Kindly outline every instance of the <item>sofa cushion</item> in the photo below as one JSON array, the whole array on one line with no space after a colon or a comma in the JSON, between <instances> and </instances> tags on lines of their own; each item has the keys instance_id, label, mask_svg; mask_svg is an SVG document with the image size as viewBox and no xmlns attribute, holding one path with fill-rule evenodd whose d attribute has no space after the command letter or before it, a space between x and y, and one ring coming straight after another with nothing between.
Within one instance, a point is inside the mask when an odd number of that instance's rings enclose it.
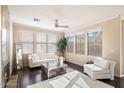
<instances>
[{"instance_id":1,"label":"sofa cushion","mask_svg":"<svg viewBox=\"0 0 124 93\"><path fill-rule=\"evenodd\" d=\"M106 59L100 58L96 58L94 61L94 65L98 66L104 69L108 70L109 64L109 63Z\"/></svg>"},{"instance_id":2,"label":"sofa cushion","mask_svg":"<svg viewBox=\"0 0 124 93\"><path fill-rule=\"evenodd\" d=\"M41 66L41 62L39 61L34 61L31 65L31 67L37 67Z\"/></svg>"},{"instance_id":3,"label":"sofa cushion","mask_svg":"<svg viewBox=\"0 0 124 93\"><path fill-rule=\"evenodd\" d=\"M97 66L93 64L85 64L84 66L94 73L95 74L105 74L109 73L109 70L102 69L102 68Z\"/></svg>"}]
</instances>

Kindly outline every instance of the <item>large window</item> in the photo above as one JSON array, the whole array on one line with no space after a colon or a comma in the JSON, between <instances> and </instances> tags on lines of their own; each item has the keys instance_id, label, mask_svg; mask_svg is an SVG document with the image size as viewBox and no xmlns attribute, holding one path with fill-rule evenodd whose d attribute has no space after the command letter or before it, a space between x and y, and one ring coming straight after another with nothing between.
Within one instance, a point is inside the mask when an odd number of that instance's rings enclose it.
<instances>
[{"instance_id":1,"label":"large window","mask_svg":"<svg viewBox=\"0 0 124 93\"><path fill-rule=\"evenodd\" d=\"M36 53L40 53L40 54L44 53L42 54L47 53L56 53L56 43L58 39L58 34L53 34L49 33L47 34L44 32L36 32L22 31L21 33L21 37L20 42L22 46L23 54Z\"/></svg>"},{"instance_id":2,"label":"large window","mask_svg":"<svg viewBox=\"0 0 124 93\"><path fill-rule=\"evenodd\" d=\"M102 31L98 31L96 32L89 32L88 35L88 55L98 56L102 56Z\"/></svg>"},{"instance_id":3,"label":"large window","mask_svg":"<svg viewBox=\"0 0 124 93\"><path fill-rule=\"evenodd\" d=\"M81 54L85 54L85 34L79 34L81 35L76 35L76 53Z\"/></svg>"},{"instance_id":4,"label":"large window","mask_svg":"<svg viewBox=\"0 0 124 93\"><path fill-rule=\"evenodd\" d=\"M73 53L74 47L74 40L73 36L69 36L68 38L67 36L67 52Z\"/></svg>"}]
</instances>

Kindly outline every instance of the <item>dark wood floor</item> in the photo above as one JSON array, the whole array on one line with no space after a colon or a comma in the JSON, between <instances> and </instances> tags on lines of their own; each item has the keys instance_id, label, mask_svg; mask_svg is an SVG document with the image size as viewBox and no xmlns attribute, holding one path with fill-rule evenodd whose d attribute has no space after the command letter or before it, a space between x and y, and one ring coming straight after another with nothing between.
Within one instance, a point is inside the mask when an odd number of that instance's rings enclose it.
<instances>
[{"instance_id":1,"label":"dark wood floor","mask_svg":"<svg viewBox=\"0 0 124 93\"><path fill-rule=\"evenodd\" d=\"M45 76L41 70L41 68L33 68L29 69L28 67L24 67L21 71L18 72L19 76L18 85L19 88L24 88L28 86L26 85L30 85L41 81L46 80L46 77L43 76ZM114 77L116 78L112 81L108 79L106 80L99 80L113 86L115 86L117 88L124 88L124 78L122 78ZM67 67L69 67L73 69L77 70L83 73L83 67L82 67L78 65L73 64L68 62L65 63L69 66Z\"/></svg>"}]
</instances>

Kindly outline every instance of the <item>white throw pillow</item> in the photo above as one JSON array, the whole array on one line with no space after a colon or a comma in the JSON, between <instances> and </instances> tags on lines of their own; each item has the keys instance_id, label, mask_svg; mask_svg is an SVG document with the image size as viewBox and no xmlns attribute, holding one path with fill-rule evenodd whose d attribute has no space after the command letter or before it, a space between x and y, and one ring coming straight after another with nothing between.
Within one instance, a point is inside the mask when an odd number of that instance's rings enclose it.
<instances>
[{"instance_id":1,"label":"white throw pillow","mask_svg":"<svg viewBox=\"0 0 124 93\"><path fill-rule=\"evenodd\" d=\"M32 59L34 61L36 61L40 59L39 55L37 54L33 54Z\"/></svg>"},{"instance_id":2,"label":"white throw pillow","mask_svg":"<svg viewBox=\"0 0 124 93\"><path fill-rule=\"evenodd\" d=\"M100 58L95 58L94 63L94 65L98 66L104 69L108 69L109 65L109 63L106 59Z\"/></svg>"}]
</instances>

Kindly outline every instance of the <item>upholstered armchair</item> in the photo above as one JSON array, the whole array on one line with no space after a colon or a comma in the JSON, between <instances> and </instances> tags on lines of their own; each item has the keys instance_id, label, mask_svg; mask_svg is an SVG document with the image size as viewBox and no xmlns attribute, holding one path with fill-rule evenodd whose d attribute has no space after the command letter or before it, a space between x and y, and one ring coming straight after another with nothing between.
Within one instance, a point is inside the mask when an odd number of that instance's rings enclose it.
<instances>
[{"instance_id":1,"label":"upholstered armchair","mask_svg":"<svg viewBox=\"0 0 124 93\"><path fill-rule=\"evenodd\" d=\"M89 77L90 75L90 78L94 80L99 79L109 79L114 80L114 76L115 62L101 58L95 58L95 59L93 64L84 64L83 68L84 66L84 73L86 73Z\"/></svg>"}]
</instances>

